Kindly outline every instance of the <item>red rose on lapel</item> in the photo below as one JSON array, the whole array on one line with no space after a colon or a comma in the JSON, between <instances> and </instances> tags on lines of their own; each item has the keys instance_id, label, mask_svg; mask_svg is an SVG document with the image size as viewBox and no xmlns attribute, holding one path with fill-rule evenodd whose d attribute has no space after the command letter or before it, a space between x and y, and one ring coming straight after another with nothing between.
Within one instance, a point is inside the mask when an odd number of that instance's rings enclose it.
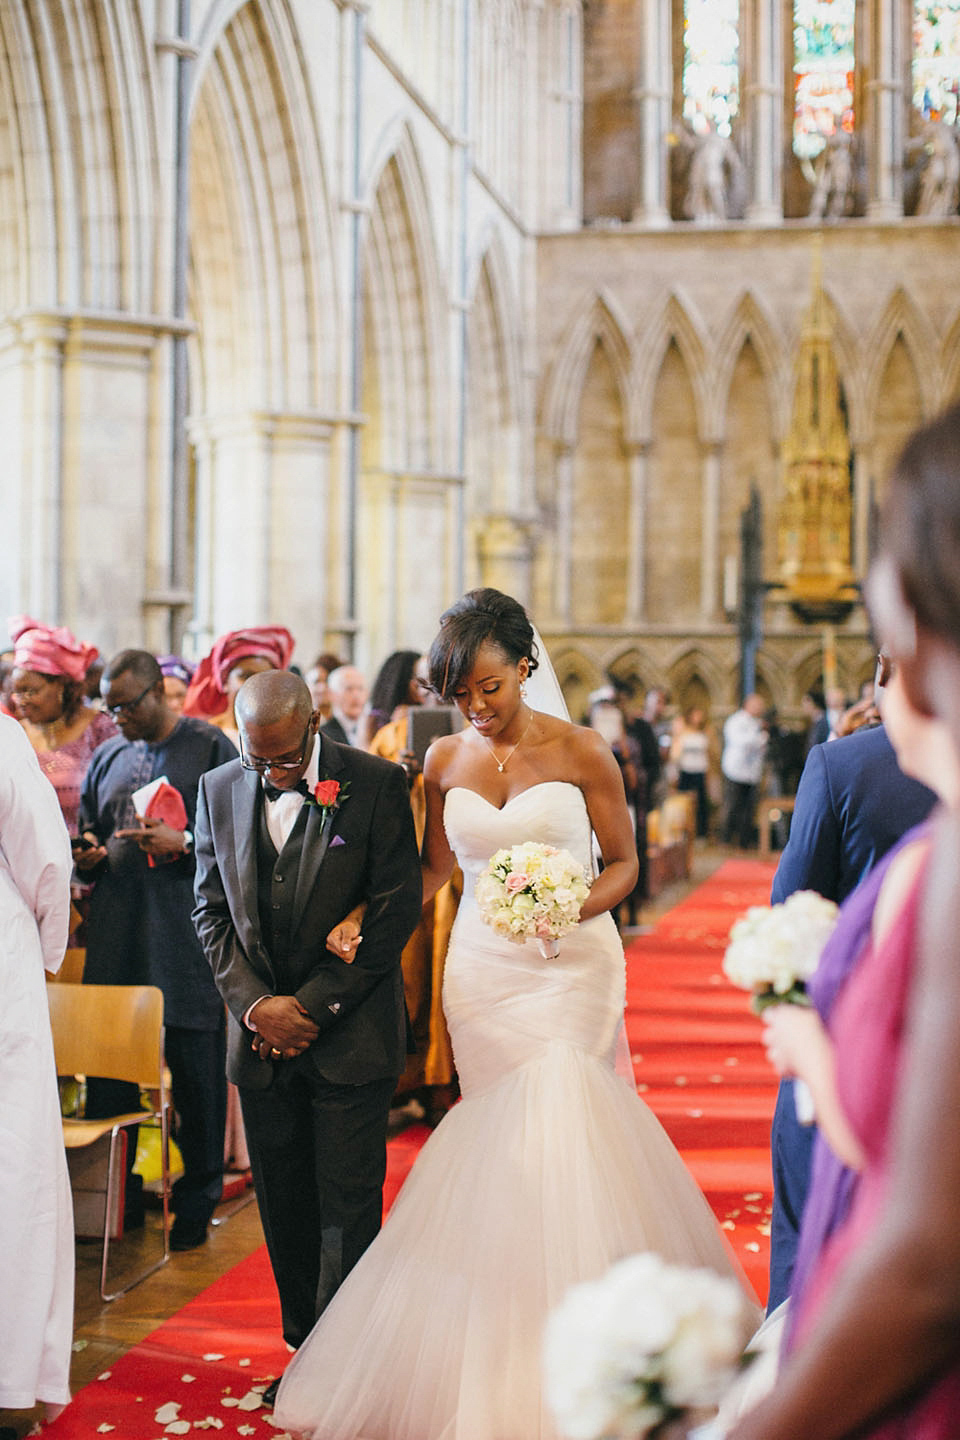
<instances>
[{"instance_id":1,"label":"red rose on lapel","mask_svg":"<svg viewBox=\"0 0 960 1440\"><path fill-rule=\"evenodd\" d=\"M327 814L332 814L339 806L341 794L341 786L339 780L327 779L318 782L314 788L313 793L314 802Z\"/></svg>"}]
</instances>

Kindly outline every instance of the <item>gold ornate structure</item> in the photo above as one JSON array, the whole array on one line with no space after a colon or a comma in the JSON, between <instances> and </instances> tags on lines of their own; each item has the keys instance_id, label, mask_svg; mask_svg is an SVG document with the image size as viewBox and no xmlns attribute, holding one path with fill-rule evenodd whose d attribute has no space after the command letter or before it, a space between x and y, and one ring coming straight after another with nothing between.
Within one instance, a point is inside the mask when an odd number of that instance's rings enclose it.
<instances>
[{"instance_id":1,"label":"gold ornate structure","mask_svg":"<svg viewBox=\"0 0 960 1440\"><path fill-rule=\"evenodd\" d=\"M812 301L802 329L792 424L783 446L784 492L778 531L779 580L795 613L806 622L836 622L844 618L859 598L851 565L852 502L849 440L833 353L831 327L821 280L821 257L819 240L814 251Z\"/></svg>"}]
</instances>

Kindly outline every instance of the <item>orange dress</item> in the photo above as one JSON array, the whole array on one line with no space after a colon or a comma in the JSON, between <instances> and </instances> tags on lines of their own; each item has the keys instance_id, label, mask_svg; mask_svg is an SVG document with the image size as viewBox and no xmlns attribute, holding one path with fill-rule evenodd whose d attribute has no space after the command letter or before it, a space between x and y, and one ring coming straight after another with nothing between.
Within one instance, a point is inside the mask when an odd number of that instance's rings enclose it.
<instances>
[{"instance_id":1,"label":"orange dress","mask_svg":"<svg viewBox=\"0 0 960 1440\"><path fill-rule=\"evenodd\" d=\"M408 1057L407 1066L398 1084L397 1094L401 1096L425 1086L449 1085L454 1076L452 1049L441 1002L445 958L462 888L462 877L456 869L452 877L423 909L421 920L403 950L401 959L406 1003L417 1051ZM406 720L403 716L389 722L376 733L370 745L371 753L397 763L406 746ZM417 775L410 796L418 844L422 843L425 821L425 795L422 775Z\"/></svg>"}]
</instances>

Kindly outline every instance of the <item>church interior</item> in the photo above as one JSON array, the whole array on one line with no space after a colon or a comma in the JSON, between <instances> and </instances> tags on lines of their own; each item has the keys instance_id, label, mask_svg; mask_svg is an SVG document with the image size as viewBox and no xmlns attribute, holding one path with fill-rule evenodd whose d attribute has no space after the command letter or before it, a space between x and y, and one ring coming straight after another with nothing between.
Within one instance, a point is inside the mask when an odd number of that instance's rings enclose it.
<instances>
[{"instance_id":1,"label":"church interior","mask_svg":"<svg viewBox=\"0 0 960 1440\"><path fill-rule=\"evenodd\" d=\"M536 622L575 720L610 683L666 695L672 716L700 708L715 733L753 690L787 728L803 729L808 692L837 690L852 702L875 673L875 646L863 597L888 476L908 436L960 395L960 0L0 0L0 431L3 435L1 613L67 627L109 656L127 646L199 660L218 636L247 627L287 626L301 670L327 651L373 676L390 651L427 648L443 611L468 588L490 585L518 598ZM101 1305L94 1256L78 1248L78 1376L83 1383L262 1242L251 1192L231 1195L219 1234L189 1271L168 1266L160 1289ZM676 873L661 873L646 920L677 899ZM703 879L687 835L683 879Z\"/></svg>"},{"instance_id":2,"label":"church interior","mask_svg":"<svg viewBox=\"0 0 960 1440\"><path fill-rule=\"evenodd\" d=\"M758 690L790 720L809 686L831 677L852 696L873 665L860 590L888 468L909 431L960 393L960 283L957 278L957 6L876 0L191 0L8 0L0 12L0 414L5 439L3 604L90 636L106 654L127 643L202 655L215 635L238 625L284 623L296 636L299 660L329 648L371 672L392 648L427 644L441 610L466 587L492 583L531 606L575 713L607 673L668 689L678 706L705 703L716 721L736 706L747 628Z\"/></svg>"}]
</instances>

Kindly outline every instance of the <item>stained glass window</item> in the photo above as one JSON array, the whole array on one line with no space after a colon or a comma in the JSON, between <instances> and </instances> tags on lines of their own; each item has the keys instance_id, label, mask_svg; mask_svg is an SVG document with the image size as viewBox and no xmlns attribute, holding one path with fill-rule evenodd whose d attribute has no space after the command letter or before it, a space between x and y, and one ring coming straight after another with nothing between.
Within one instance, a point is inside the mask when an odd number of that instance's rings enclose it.
<instances>
[{"instance_id":1,"label":"stained glass window","mask_svg":"<svg viewBox=\"0 0 960 1440\"><path fill-rule=\"evenodd\" d=\"M842 131L852 132L854 127L853 89L854 75L854 28L855 0L794 0L794 77L795 99L793 149L800 158L810 158L818 154L830 138Z\"/></svg>"},{"instance_id":2,"label":"stained glass window","mask_svg":"<svg viewBox=\"0 0 960 1440\"><path fill-rule=\"evenodd\" d=\"M913 104L927 119L942 120L951 125L957 123L958 93L960 89L960 0L940 0L936 3L924 3L920 0L914 6L913 43Z\"/></svg>"},{"instance_id":3,"label":"stained glass window","mask_svg":"<svg viewBox=\"0 0 960 1440\"><path fill-rule=\"evenodd\" d=\"M730 137L733 119L738 111L739 81L739 0L685 0L684 15L683 116L688 125L700 135L712 129L724 136Z\"/></svg>"}]
</instances>

